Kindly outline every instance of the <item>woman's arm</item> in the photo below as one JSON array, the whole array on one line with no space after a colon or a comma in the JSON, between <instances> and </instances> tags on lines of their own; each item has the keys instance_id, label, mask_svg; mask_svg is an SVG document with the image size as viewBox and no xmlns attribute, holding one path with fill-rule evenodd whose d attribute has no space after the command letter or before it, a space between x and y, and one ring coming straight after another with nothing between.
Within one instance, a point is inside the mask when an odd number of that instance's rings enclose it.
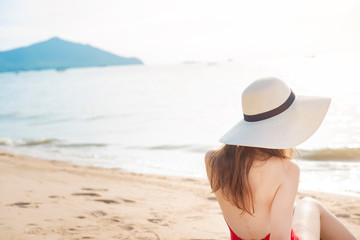
<instances>
[{"instance_id":1,"label":"woman's arm","mask_svg":"<svg viewBox=\"0 0 360 240\"><path fill-rule=\"evenodd\" d=\"M291 229L293 213L293 208L296 195L298 187L300 170L298 166L294 163L286 160L282 162L283 168L278 175L280 183L275 195L272 203L270 216L271 220L271 229L270 240L289 240L291 235Z\"/></svg>"}]
</instances>

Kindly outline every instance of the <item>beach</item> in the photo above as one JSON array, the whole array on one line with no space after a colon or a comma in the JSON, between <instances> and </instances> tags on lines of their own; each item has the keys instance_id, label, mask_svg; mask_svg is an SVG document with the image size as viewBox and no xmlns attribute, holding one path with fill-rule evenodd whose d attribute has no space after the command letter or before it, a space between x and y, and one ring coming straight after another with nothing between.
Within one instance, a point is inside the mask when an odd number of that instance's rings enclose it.
<instances>
[{"instance_id":1,"label":"beach","mask_svg":"<svg viewBox=\"0 0 360 240\"><path fill-rule=\"evenodd\" d=\"M229 239L229 232L221 214L220 209L206 179L202 179L179 177L167 177L155 175L138 174L108 169L75 165L70 163L38 159L22 155L17 155L3 151L0 154L0 239L150 239ZM356 197L308 191L300 191L297 196L297 200L305 196L310 196L318 200L333 213L360 239L360 199Z\"/></svg>"},{"instance_id":2,"label":"beach","mask_svg":"<svg viewBox=\"0 0 360 240\"><path fill-rule=\"evenodd\" d=\"M292 160L301 170L296 201L309 196L319 201L345 224L360 240L360 50L359 1L301 1L297 3L238 1L141 1L65 1L53 3L45 0L16 1L2 0L0 4L1 21L0 60L0 240L26 239L164 239L201 240L230 239L230 233L207 179L204 154L210 150L221 149L224 145L223 137L233 126L248 125L247 114L265 116L254 119L262 133L257 135L249 128L238 136L249 140L249 134L255 139L252 144L240 143L245 146L294 148ZM277 93L258 87L261 98L246 90L252 82L265 78L281 79L287 86ZM314 100L321 102L331 98L331 103L320 127L313 119L322 109L308 103ZM296 110L302 100L308 104L305 114ZM286 125L282 121L286 115L299 122ZM267 126L265 122L273 122L279 129ZM269 132L267 144L259 144ZM268 146L277 141L289 144ZM301 134L294 133L301 128Z\"/></svg>"},{"instance_id":3,"label":"beach","mask_svg":"<svg viewBox=\"0 0 360 240\"><path fill-rule=\"evenodd\" d=\"M23 155L72 163L77 165L99 167L143 174L150 174L191 178L206 178L203 160L204 152L221 147L218 139L242 118L241 92L251 82L259 77L270 76L279 76L284 79L297 95L307 95L332 96L332 101L329 111L322 125L312 137L297 147L301 155L295 154L294 159L301 169L301 175L299 189L332 193L360 195L360 111L358 104L359 88L349 88L360 76L360 72L356 64L360 60L360 55L354 58L337 56L319 56L315 59L303 57L269 60L261 66L254 63L244 63L240 61L222 62L212 66L205 63L156 65L118 66L102 68L90 68L70 69L61 72L48 70L44 71L0 74L1 89L0 94L0 150ZM338 69L339 58L343 68L347 65L350 78L337 81L341 77L326 69ZM299 66L305 73L295 76L287 73L299 71L295 66Z\"/></svg>"}]
</instances>

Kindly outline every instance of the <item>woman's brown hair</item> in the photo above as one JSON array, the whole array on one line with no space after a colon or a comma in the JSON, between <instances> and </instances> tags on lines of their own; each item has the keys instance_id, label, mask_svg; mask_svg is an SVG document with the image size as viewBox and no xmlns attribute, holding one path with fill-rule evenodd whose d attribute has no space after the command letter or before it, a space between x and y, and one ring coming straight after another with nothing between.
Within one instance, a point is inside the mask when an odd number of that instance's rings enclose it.
<instances>
[{"instance_id":1,"label":"woman's brown hair","mask_svg":"<svg viewBox=\"0 0 360 240\"><path fill-rule=\"evenodd\" d=\"M229 145L224 145L223 147L211 154L210 159L211 174L210 179L210 184L213 192L221 190L224 197L229 202L243 211L251 215L255 212L251 187L249 186L248 175L255 159L266 160L273 156L284 159L289 159L292 155L292 150L289 152L283 149L268 149L243 146Z\"/></svg>"}]
</instances>

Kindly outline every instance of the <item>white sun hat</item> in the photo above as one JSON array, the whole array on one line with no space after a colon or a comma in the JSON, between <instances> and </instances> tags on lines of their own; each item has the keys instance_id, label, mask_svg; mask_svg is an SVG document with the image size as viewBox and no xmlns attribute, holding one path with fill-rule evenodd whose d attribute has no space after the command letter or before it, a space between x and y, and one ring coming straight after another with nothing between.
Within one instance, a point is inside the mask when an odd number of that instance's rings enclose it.
<instances>
[{"instance_id":1,"label":"white sun hat","mask_svg":"<svg viewBox=\"0 0 360 240\"><path fill-rule=\"evenodd\" d=\"M229 145L237 145L276 149L286 149L294 147L302 143L307 139L314 134L321 124L328 110L331 100L327 97L303 96L296 96L292 91L282 80L272 77L257 79L245 89L242 95L242 106L244 118L226 133L219 141Z\"/></svg>"}]
</instances>

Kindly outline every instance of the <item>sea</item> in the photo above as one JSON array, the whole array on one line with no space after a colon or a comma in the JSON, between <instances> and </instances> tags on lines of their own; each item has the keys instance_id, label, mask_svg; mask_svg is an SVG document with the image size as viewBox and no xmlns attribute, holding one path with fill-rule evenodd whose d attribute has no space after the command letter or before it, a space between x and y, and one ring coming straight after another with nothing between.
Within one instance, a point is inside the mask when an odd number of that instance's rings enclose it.
<instances>
[{"instance_id":1,"label":"sea","mask_svg":"<svg viewBox=\"0 0 360 240\"><path fill-rule=\"evenodd\" d=\"M218 148L222 146L218 140L225 132L242 118L241 101L241 94L245 87L254 80L262 77L273 76L284 80L297 95L316 95L333 97L328 114L319 130L308 141L296 147L299 153L294 155L294 161L300 166L301 172L299 189L336 193L360 196L360 53L342 53L305 56L287 56L272 58L242 60L230 59L219 61L191 61L175 64L163 64L67 69L63 71L50 70L0 74L0 149L45 159L69 162L80 165L99 167L139 173L201 178L205 178L204 155L208 150Z\"/></svg>"}]
</instances>

